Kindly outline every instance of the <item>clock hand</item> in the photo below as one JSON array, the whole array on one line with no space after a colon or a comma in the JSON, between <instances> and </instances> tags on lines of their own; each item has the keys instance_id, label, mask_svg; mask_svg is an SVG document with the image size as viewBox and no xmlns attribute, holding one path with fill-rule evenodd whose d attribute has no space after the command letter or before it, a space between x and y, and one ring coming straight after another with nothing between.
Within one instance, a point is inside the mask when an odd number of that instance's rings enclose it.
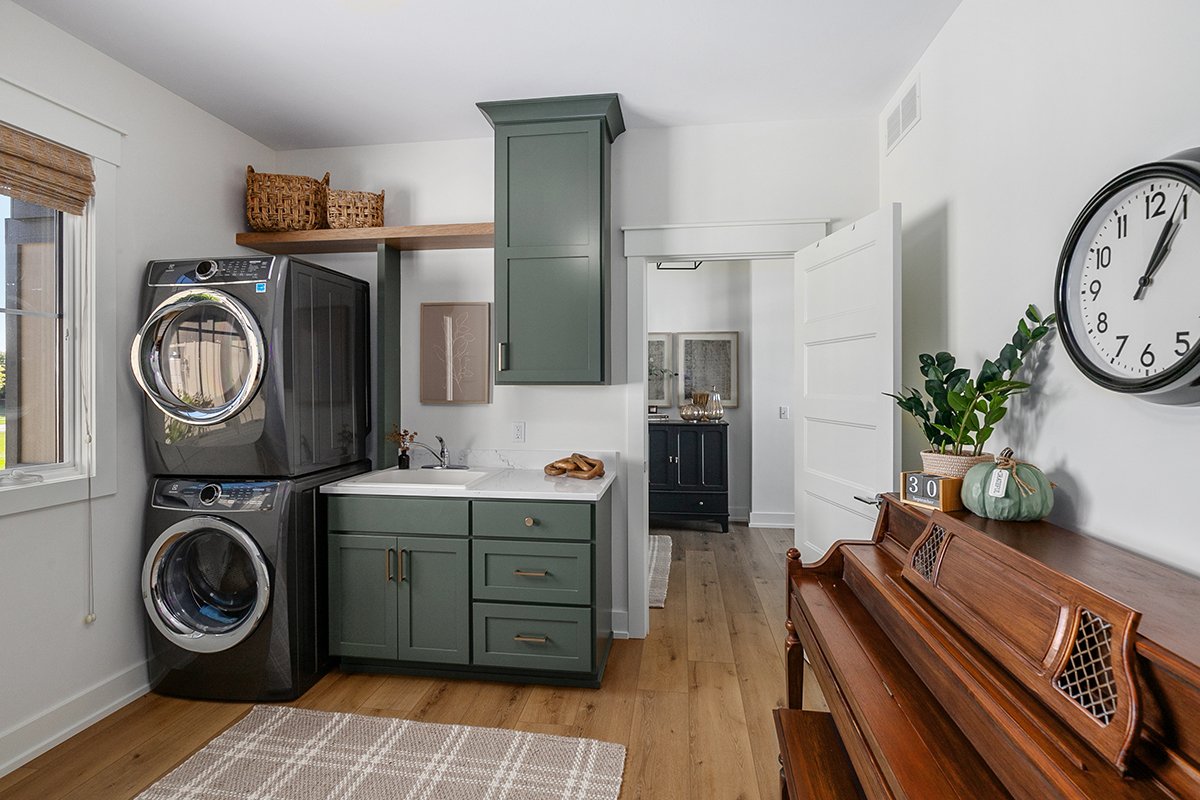
<instances>
[{"instance_id":1,"label":"clock hand","mask_svg":"<svg viewBox=\"0 0 1200 800\"><path fill-rule=\"evenodd\" d=\"M1181 193L1171 214L1164 225L1150 257L1145 273L1138 280L1138 286L1133 299L1140 300L1153 277L1160 267L1169 251L1174 238L1180 227L1178 216L1186 192L1186 188Z\"/></svg>"}]
</instances>

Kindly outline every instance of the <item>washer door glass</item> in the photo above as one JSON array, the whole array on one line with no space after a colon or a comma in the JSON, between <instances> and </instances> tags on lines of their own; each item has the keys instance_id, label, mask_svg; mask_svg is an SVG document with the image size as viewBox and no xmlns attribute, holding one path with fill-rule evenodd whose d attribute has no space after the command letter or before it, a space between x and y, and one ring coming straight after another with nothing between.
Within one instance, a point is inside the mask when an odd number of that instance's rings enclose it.
<instances>
[{"instance_id":1,"label":"washer door glass","mask_svg":"<svg viewBox=\"0 0 1200 800\"><path fill-rule=\"evenodd\" d=\"M146 395L169 417L194 425L216 424L239 414L254 398L263 377L265 348L261 331L248 309L239 301L223 292L213 289L191 289L177 293L160 304L151 314L135 337L131 351L131 363L134 375Z\"/></svg>"},{"instance_id":2,"label":"washer door glass","mask_svg":"<svg viewBox=\"0 0 1200 800\"><path fill-rule=\"evenodd\" d=\"M221 518L197 515L172 526L158 537L147 556L143 569L143 598L152 623L166 637L184 649L200 652L215 652L232 647L250 635L257 626L269 605L271 588L268 568L260 549L244 530Z\"/></svg>"}]
</instances>

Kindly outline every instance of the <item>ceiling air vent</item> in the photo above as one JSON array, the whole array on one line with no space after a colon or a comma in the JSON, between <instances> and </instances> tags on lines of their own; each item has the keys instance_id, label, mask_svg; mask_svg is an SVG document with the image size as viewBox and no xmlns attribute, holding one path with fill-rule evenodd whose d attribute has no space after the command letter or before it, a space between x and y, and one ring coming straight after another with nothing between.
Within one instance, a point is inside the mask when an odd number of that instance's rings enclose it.
<instances>
[{"instance_id":1,"label":"ceiling air vent","mask_svg":"<svg viewBox=\"0 0 1200 800\"><path fill-rule=\"evenodd\" d=\"M890 152L909 131L913 128L920 118L920 104L919 81L915 82L905 91L897 105L888 112L886 119L886 141L885 154Z\"/></svg>"}]
</instances>

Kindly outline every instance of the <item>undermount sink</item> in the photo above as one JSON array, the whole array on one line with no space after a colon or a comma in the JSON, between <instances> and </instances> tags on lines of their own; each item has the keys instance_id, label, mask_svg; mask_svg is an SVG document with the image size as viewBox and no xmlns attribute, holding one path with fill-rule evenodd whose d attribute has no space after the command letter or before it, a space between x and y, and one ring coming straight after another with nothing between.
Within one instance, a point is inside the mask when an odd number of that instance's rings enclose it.
<instances>
[{"instance_id":1,"label":"undermount sink","mask_svg":"<svg viewBox=\"0 0 1200 800\"><path fill-rule=\"evenodd\" d=\"M447 486L448 487L466 487L492 474L488 471L464 469L411 469L403 470L392 468L368 473L342 481L341 485L352 485L362 487L381 487L390 488Z\"/></svg>"}]
</instances>

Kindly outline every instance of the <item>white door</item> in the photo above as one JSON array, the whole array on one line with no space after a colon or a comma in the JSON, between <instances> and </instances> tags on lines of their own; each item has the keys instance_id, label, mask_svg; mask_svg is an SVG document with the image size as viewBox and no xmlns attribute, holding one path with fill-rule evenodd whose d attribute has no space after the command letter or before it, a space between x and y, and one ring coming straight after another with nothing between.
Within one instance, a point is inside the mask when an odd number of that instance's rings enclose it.
<instances>
[{"instance_id":1,"label":"white door","mask_svg":"<svg viewBox=\"0 0 1200 800\"><path fill-rule=\"evenodd\" d=\"M893 401L881 393L894 391L900 379L900 205L893 203L796 253L796 383L798 396L796 434L796 545L807 563L818 559L839 539L871 539L876 508L856 501L855 496L871 497L894 487L899 467L899 424Z\"/></svg>"}]
</instances>

